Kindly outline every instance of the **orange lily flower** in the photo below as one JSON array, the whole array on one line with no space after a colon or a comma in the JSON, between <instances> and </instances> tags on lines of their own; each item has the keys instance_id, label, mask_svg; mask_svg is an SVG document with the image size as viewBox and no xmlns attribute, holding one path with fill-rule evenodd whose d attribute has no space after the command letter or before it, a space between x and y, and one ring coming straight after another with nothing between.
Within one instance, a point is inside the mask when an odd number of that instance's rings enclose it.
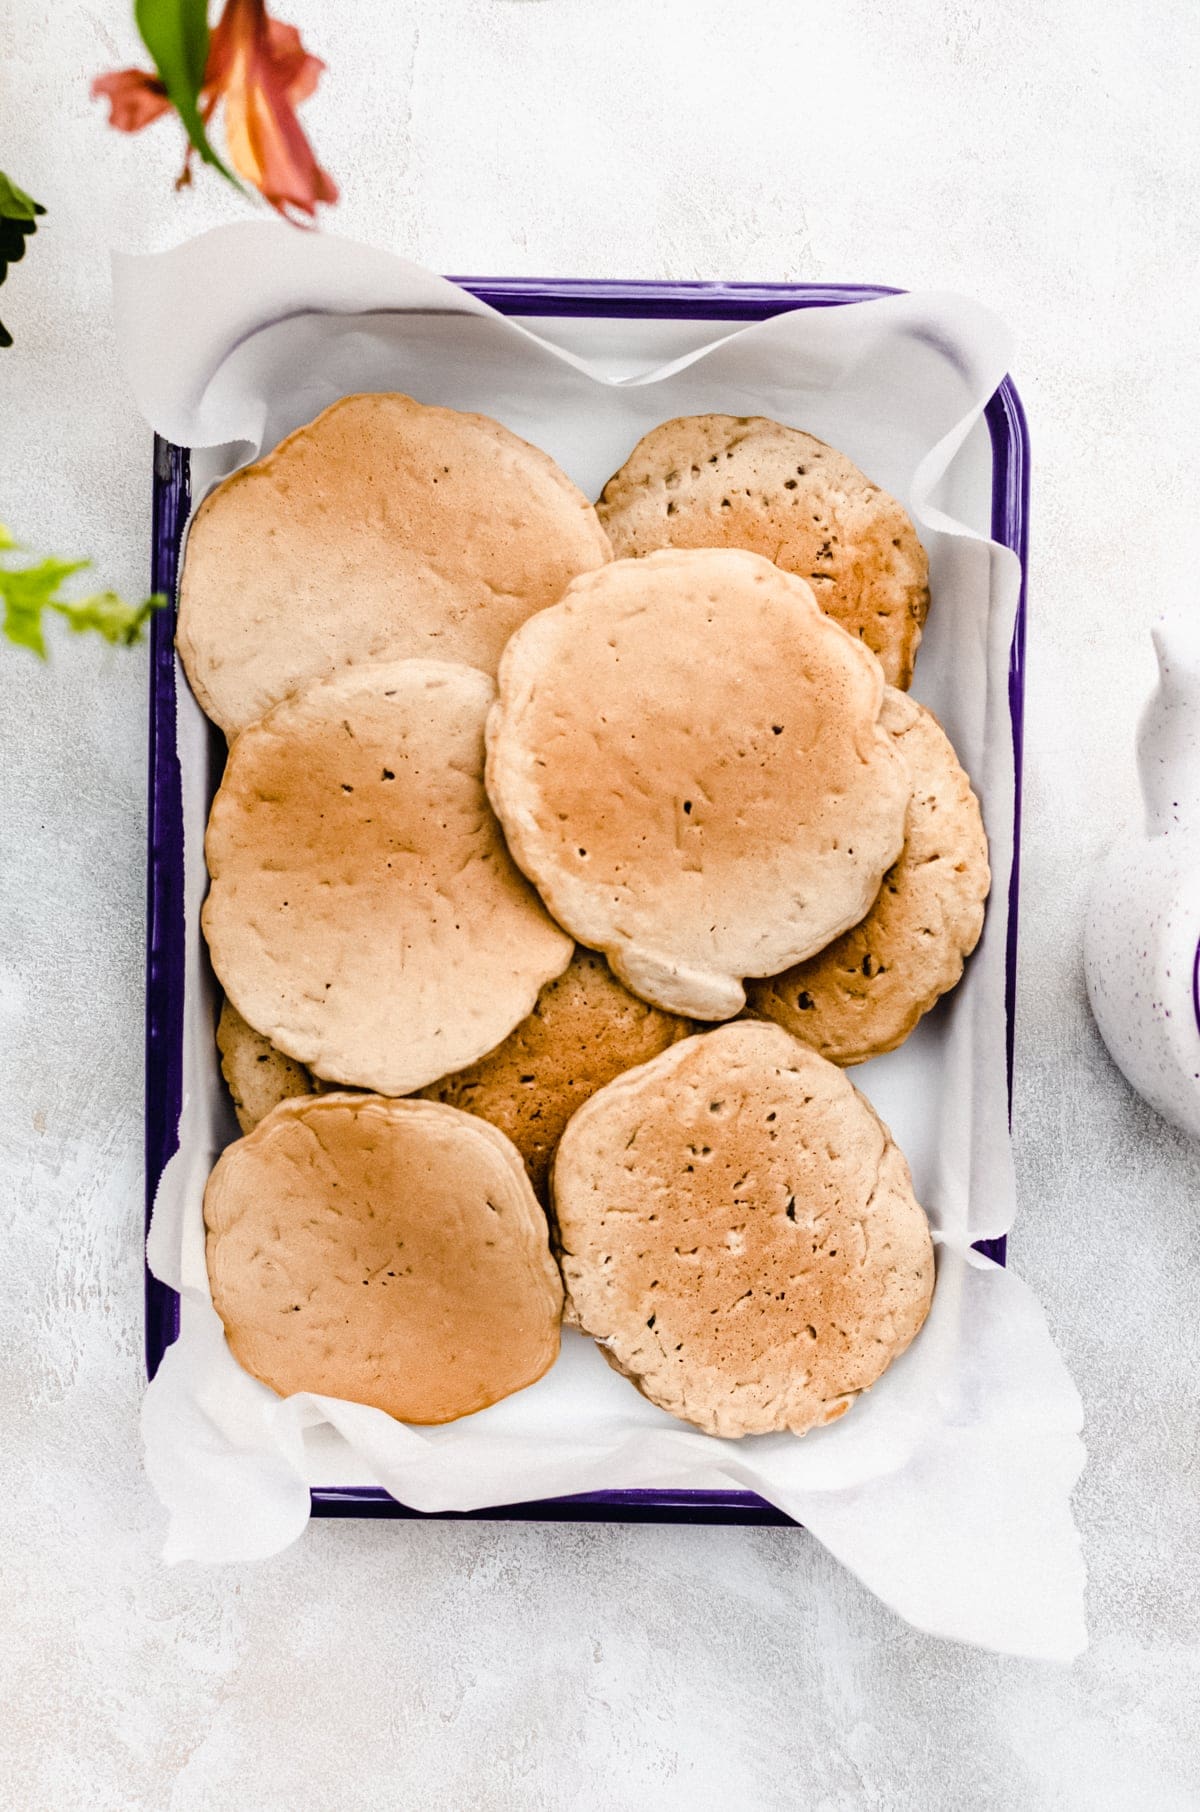
<instances>
[{"instance_id":1,"label":"orange lily flower","mask_svg":"<svg viewBox=\"0 0 1200 1812\"><path fill-rule=\"evenodd\" d=\"M223 101L225 134L230 163L287 219L291 209L312 218L318 203L335 203L339 191L329 174L319 165L296 116L295 107L313 93L325 64L304 50L297 28L269 17L263 0L229 0L212 32L198 109L206 127L217 105ZM91 94L110 100L110 123L119 130L135 132L171 108L164 85L157 77L134 68L95 79ZM191 146L178 183L190 182Z\"/></svg>"},{"instance_id":2,"label":"orange lily flower","mask_svg":"<svg viewBox=\"0 0 1200 1812\"><path fill-rule=\"evenodd\" d=\"M229 0L211 38L204 88L210 96L224 95L226 140L232 166L284 215L290 206L312 217L317 203L333 203L338 198L337 186L317 162L293 109L315 90L324 63L305 52L297 28L268 18L262 0Z\"/></svg>"}]
</instances>

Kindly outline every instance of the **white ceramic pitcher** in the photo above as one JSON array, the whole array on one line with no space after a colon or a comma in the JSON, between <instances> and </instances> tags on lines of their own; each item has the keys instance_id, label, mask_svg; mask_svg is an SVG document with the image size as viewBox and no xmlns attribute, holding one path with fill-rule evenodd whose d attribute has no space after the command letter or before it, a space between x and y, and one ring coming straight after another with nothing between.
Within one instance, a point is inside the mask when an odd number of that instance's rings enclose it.
<instances>
[{"instance_id":1,"label":"white ceramic pitcher","mask_svg":"<svg viewBox=\"0 0 1200 1812\"><path fill-rule=\"evenodd\" d=\"M1193 1136L1200 1137L1200 608L1165 621L1151 631L1159 667L1159 683L1142 717L1137 744L1139 773L1145 808L1144 826L1126 832L1107 856L1092 895L1085 934L1084 957L1089 997L1099 1030L1113 1058L1135 1090L1162 1115Z\"/></svg>"}]
</instances>

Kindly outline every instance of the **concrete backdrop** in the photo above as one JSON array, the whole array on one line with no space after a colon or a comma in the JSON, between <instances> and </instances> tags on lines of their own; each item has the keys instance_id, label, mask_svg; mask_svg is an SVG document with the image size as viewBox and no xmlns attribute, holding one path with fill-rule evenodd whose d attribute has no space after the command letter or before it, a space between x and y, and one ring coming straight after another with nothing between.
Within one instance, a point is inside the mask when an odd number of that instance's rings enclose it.
<instances>
[{"instance_id":1,"label":"concrete backdrop","mask_svg":"<svg viewBox=\"0 0 1200 1812\"><path fill-rule=\"evenodd\" d=\"M1187 0L757 0L279 0L330 67L303 119L345 196L330 224L451 271L605 276L850 279L963 288L1012 321L1035 455L1016 1143L1022 1206L1011 1259L1038 1291L1085 1398L1090 1461L1076 1500L1090 1572L1091 1651L1070 1670L991 1657L922 1638L884 1611L808 1538L791 1532L325 1524L270 1565L210 1573L159 1564L160 1515L138 1468L146 657L58 637L48 666L0 644L0 1057L4 1186L0 1198L0 1804L17 1812L326 1812L629 1808L1089 1812L1200 1806L1197 1400L1200 1154L1133 1098L1101 1050L1082 992L1079 927L1094 863L1135 803L1130 738L1153 672L1147 627L1165 601L1195 601L1195 500L1199 494L1200 14ZM108 132L86 81L138 53L125 5L14 0L0 53L0 164L49 207L43 230L0 294L16 346L0 355L0 519L41 552L92 554L102 581L139 594L147 580L150 447L115 366L107 300L108 248L160 249L246 207L209 174L177 196L178 129L164 121L134 141Z\"/></svg>"}]
</instances>

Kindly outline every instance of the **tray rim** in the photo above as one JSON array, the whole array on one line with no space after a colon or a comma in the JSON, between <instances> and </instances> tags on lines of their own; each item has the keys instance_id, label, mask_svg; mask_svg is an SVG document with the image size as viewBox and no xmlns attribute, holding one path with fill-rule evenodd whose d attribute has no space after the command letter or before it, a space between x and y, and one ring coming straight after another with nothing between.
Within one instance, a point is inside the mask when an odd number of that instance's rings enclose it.
<instances>
[{"instance_id":1,"label":"tray rim","mask_svg":"<svg viewBox=\"0 0 1200 1812\"><path fill-rule=\"evenodd\" d=\"M146 1022L145 1037L145 1224L147 1231L161 1173L177 1146L181 1106L185 923L183 886L181 777L176 742L175 597L179 552L191 505L189 451L154 436L151 575L153 589L167 593L170 603L152 622L149 682ZM449 279L503 314L536 317L660 318L753 321L801 308L850 305L906 292L872 284L637 281L457 276ZM794 1520L753 1493L734 1491L626 1490L588 1493L466 1511L418 1512L377 1487L313 1487L311 1493L313 1515L415 1520L512 1520L691 1523L795 1527ZM1021 571L1009 666L1009 700L1015 769L1013 861L1009 888L1006 951L1006 1057L1011 1121L1020 877L1030 451L1025 409L1011 376L1005 377L983 410L992 448L991 538L1016 552ZM149 1379L179 1332L179 1297L145 1267L145 1357ZM979 1252L1004 1265L1006 1238L977 1242Z\"/></svg>"}]
</instances>

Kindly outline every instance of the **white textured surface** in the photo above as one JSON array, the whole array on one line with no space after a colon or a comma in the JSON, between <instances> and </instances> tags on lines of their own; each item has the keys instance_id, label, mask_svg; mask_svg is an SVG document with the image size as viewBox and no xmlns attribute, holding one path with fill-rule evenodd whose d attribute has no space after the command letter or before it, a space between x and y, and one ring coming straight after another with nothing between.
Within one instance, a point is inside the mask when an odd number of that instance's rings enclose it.
<instances>
[{"instance_id":1,"label":"white textured surface","mask_svg":"<svg viewBox=\"0 0 1200 1812\"><path fill-rule=\"evenodd\" d=\"M137 1462L145 658L60 642L48 669L1 647L0 1065L5 1106L0 1293L0 1803L35 1812L363 1809L758 1808L1183 1812L1200 1801L1196 1415L1200 1154L1134 1100L1102 1052L1084 1003L1078 944L1089 875L1134 800L1132 728L1154 671L1146 629L1163 597L1192 595L1200 377L1194 346L1200 240L1199 16L1187 0L1059 5L823 0L716 6L709 0L345 0L337 7L285 6L333 67L305 118L346 196L337 224L447 270L874 280L977 292L1012 320L1036 455L1017 1111L1022 1212L1012 1259L1038 1290L1085 1397L1092 1459L1077 1498L1091 1573L1092 1651L1071 1670L992 1658L923 1640L885 1613L806 1538L785 1532L326 1523L268 1566L213 1574L161 1568L160 1524ZM0 301L18 344L0 358L0 516L41 549L94 553L104 579L133 593L145 584L150 450L115 369L106 310L106 247L157 248L238 210L213 181L172 196L177 144L167 123L130 142L105 132L84 78L133 56L124 8L18 0L0 68L0 161L52 211Z\"/></svg>"}]
</instances>

